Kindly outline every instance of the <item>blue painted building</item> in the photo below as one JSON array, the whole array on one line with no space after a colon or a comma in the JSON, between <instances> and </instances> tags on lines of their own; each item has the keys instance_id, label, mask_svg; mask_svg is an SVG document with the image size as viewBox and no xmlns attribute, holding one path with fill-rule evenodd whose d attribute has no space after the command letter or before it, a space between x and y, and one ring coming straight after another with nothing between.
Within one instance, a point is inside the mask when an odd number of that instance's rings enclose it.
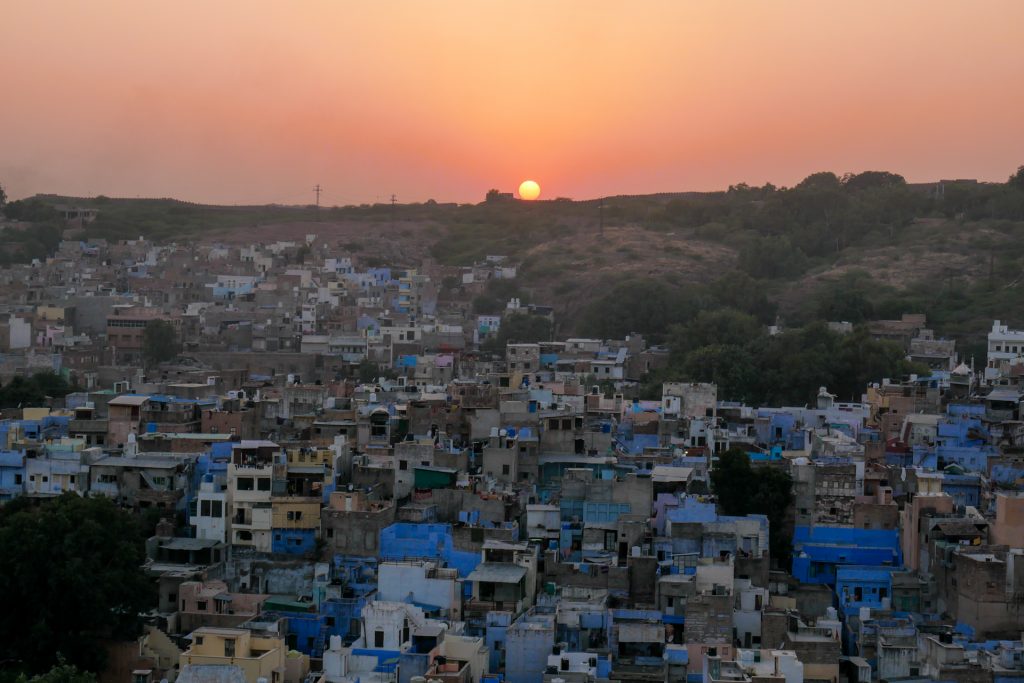
<instances>
[{"instance_id":1,"label":"blue painted building","mask_svg":"<svg viewBox=\"0 0 1024 683\"><path fill-rule=\"evenodd\" d=\"M18 451L0 451L0 502L10 500L21 495L24 489L23 484L25 473L24 454Z\"/></svg>"},{"instance_id":2,"label":"blue painted building","mask_svg":"<svg viewBox=\"0 0 1024 683\"><path fill-rule=\"evenodd\" d=\"M868 607L872 609L882 609L891 604L893 568L882 566L839 566L836 571L836 580L835 591L840 612L844 615L858 612L861 607Z\"/></svg>"},{"instance_id":3,"label":"blue painted building","mask_svg":"<svg viewBox=\"0 0 1024 683\"><path fill-rule=\"evenodd\" d=\"M316 530L311 528L306 529L286 528L272 528L271 551L275 553L294 555L302 555L313 553L316 547Z\"/></svg>"},{"instance_id":4,"label":"blue painted building","mask_svg":"<svg viewBox=\"0 0 1024 683\"><path fill-rule=\"evenodd\" d=\"M462 579L468 576L482 560L478 553L457 550L454 546L451 525L444 524L395 523L381 530L380 539L380 560L430 559L440 561L446 566L455 568ZM463 588L467 593L471 590L472 584L466 581Z\"/></svg>"},{"instance_id":5,"label":"blue painted building","mask_svg":"<svg viewBox=\"0 0 1024 683\"><path fill-rule=\"evenodd\" d=\"M489 650L489 670L497 671L504 667L504 656L506 649L506 637L508 629L512 625L513 615L509 612L489 612L486 616L484 639Z\"/></svg>"},{"instance_id":6,"label":"blue painted building","mask_svg":"<svg viewBox=\"0 0 1024 683\"><path fill-rule=\"evenodd\" d=\"M869 566L898 568L902 566L902 553L900 547L899 530L863 529L819 526L815 527L799 526L794 529L792 575L800 582L836 586L837 569L844 566Z\"/></svg>"},{"instance_id":7,"label":"blue painted building","mask_svg":"<svg viewBox=\"0 0 1024 683\"><path fill-rule=\"evenodd\" d=\"M506 655L505 668L506 680L510 683L542 683L548 656L552 651L555 641L555 615L531 610L520 616L507 630L505 635Z\"/></svg>"},{"instance_id":8,"label":"blue painted building","mask_svg":"<svg viewBox=\"0 0 1024 683\"><path fill-rule=\"evenodd\" d=\"M949 466L943 474L942 485L942 491L952 497L958 507L970 506L977 507L981 500L982 480L979 474L964 474L962 469L955 466Z\"/></svg>"}]
</instances>

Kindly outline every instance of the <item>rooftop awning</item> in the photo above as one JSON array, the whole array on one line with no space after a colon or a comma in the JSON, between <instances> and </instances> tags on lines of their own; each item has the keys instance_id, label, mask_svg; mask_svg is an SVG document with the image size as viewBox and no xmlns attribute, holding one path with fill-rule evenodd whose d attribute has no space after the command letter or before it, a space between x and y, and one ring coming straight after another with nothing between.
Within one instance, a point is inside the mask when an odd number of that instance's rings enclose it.
<instances>
[{"instance_id":1,"label":"rooftop awning","mask_svg":"<svg viewBox=\"0 0 1024 683\"><path fill-rule=\"evenodd\" d=\"M526 568L518 565L499 563L484 563L477 566L477 568L468 575L467 580L471 582L503 583L514 584L522 580L525 576L527 572Z\"/></svg>"}]
</instances>

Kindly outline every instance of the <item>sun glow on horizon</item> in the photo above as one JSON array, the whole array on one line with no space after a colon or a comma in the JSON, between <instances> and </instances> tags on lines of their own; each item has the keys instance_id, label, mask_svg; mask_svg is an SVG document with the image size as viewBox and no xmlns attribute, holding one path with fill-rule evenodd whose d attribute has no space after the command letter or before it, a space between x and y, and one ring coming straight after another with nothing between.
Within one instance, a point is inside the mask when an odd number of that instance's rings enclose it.
<instances>
[{"instance_id":1,"label":"sun glow on horizon","mask_svg":"<svg viewBox=\"0 0 1024 683\"><path fill-rule=\"evenodd\" d=\"M540 187L538 183L532 180L524 180L519 187L518 192L520 199L529 201L536 200L540 195Z\"/></svg>"}]
</instances>

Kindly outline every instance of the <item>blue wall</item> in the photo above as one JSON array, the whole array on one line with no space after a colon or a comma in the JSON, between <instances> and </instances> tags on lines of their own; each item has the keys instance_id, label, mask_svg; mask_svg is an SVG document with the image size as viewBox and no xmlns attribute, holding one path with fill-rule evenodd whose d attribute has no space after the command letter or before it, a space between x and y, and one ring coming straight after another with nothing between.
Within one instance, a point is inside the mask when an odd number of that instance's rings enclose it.
<instances>
[{"instance_id":1,"label":"blue wall","mask_svg":"<svg viewBox=\"0 0 1024 683\"><path fill-rule=\"evenodd\" d=\"M272 532L272 553L299 555L315 552L316 544L316 533L314 529L286 529L274 528Z\"/></svg>"},{"instance_id":2,"label":"blue wall","mask_svg":"<svg viewBox=\"0 0 1024 683\"><path fill-rule=\"evenodd\" d=\"M478 553L461 551L454 548L451 526L447 524L431 524L395 523L381 530L380 543L380 560L431 559L440 560L450 567L457 569L459 576L464 579L480 564L481 558ZM464 582L464 591L468 596L472 587L472 583Z\"/></svg>"},{"instance_id":3,"label":"blue wall","mask_svg":"<svg viewBox=\"0 0 1024 683\"><path fill-rule=\"evenodd\" d=\"M835 591L840 609L843 614L855 613L862 607L869 607L873 609L880 609L883 605L883 599L891 599L892 593L892 569L884 567L845 566L837 569L837 577Z\"/></svg>"},{"instance_id":4,"label":"blue wall","mask_svg":"<svg viewBox=\"0 0 1024 683\"><path fill-rule=\"evenodd\" d=\"M838 527L819 526L815 527L799 526L795 528L793 544L794 554L792 573L794 577L805 583L835 585L837 567L853 565L901 567L902 561L898 530L872 530Z\"/></svg>"}]
</instances>

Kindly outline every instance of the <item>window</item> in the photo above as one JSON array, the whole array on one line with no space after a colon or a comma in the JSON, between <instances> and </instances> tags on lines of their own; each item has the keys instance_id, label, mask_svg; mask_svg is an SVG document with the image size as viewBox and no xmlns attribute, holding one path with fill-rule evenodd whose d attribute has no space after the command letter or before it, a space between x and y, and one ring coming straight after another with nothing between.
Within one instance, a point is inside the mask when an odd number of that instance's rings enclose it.
<instances>
[{"instance_id":1,"label":"window","mask_svg":"<svg viewBox=\"0 0 1024 683\"><path fill-rule=\"evenodd\" d=\"M510 473L510 465L506 464L502 464L502 474L505 475L509 475Z\"/></svg>"},{"instance_id":2,"label":"window","mask_svg":"<svg viewBox=\"0 0 1024 683\"><path fill-rule=\"evenodd\" d=\"M195 636L194 636L193 640L194 644L198 646L202 646L203 644L203 636L199 635ZM184 601L183 604L184 606Z\"/></svg>"},{"instance_id":3,"label":"window","mask_svg":"<svg viewBox=\"0 0 1024 683\"><path fill-rule=\"evenodd\" d=\"M206 611L208 606L208 605L207 601L198 601L197 604L197 610L200 611Z\"/></svg>"},{"instance_id":4,"label":"window","mask_svg":"<svg viewBox=\"0 0 1024 683\"><path fill-rule=\"evenodd\" d=\"M207 500L201 500L200 503L200 516L207 517L211 516L211 501Z\"/></svg>"},{"instance_id":5,"label":"window","mask_svg":"<svg viewBox=\"0 0 1024 683\"><path fill-rule=\"evenodd\" d=\"M216 500L211 502L212 517L218 518L222 517L223 513L223 509L222 501Z\"/></svg>"},{"instance_id":6,"label":"window","mask_svg":"<svg viewBox=\"0 0 1024 683\"><path fill-rule=\"evenodd\" d=\"M382 629L376 629L374 636L374 646L377 648L384 648L384 633Z\"/></svg>"},{"instance_id":7,"label":"window","mask_svg":"<svg viewBox=\"0 0 1024 683\"><path fill-rule=\"evenodd\" d=\"M254 490L254 481L252 477L239 477L237 480L237 489L241 491L250 491Z\"/></svg>"},{"instance_id":8,"label":"window","mask_svg":"<svg viewBox=\"0 0 1024 683\"><path fill-rule=\"evenodd\" d=\"M15 484L20 486L23 482L23 478L21 474L15 474Z\"/></svg>"},{"instance_id":9,"label":"window","mask_svg":"<svg viewBox=\"0 0 1024 683\"><path fill-rule=\"evenodd\" d=\"M399 470L404 471L408 470L408 461L406 460L400 460L399 463Z\"/></svg>"},{"instance_id":10,"label":"window","mask_svg":"<svg viewBox=\"0 0 1024 683\"><path fill-rule=\"evenodd\" d=\"M262 477L257 479L257 486L259 491L271 491L271 482L269 477Z\"/></svg>"},{"instance_id":11,"label":"window","mask_svg":"<svg viewBox=\"0 0 1024 683\"><path fill-rule=\"evenodd\" d=\"M235 657L235 639L224 639L224 657Z\"/></svg>"}]
</instances>

